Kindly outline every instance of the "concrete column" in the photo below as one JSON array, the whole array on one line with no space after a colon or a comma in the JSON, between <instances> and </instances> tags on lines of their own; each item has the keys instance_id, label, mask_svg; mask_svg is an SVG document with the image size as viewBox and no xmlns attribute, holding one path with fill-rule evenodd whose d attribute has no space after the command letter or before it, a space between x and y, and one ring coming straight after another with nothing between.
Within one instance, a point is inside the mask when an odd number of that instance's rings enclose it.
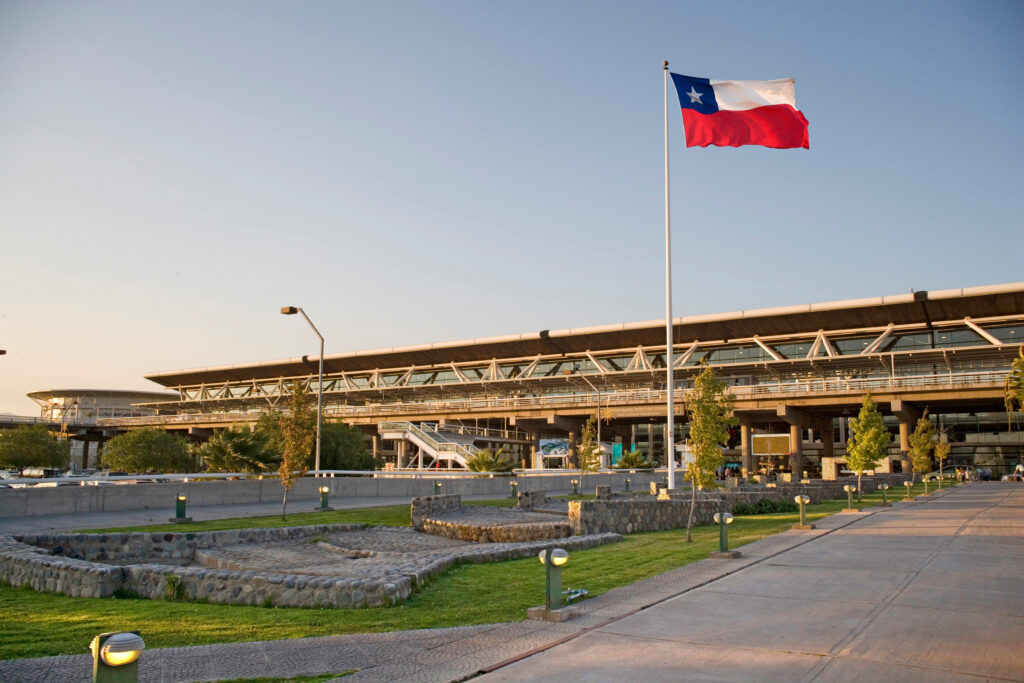
<instances>
[{"instance_id":1,"label":"concrete column","mask_svg":"<svg viewBox=\"0 0 1024 683\"><path fill-rule=\"evenodd\" d=\"M922 416L923 412L918 408L901 400L893 400L890 405L890 410L899 420L899 429L901 458L901 468L904 473L912 473L912 466L909 455L910 445L909 439L916 425L916 421Z\"/></svg>"},{"instance_id":2,"label":"concrete column","mask_svg":"<svg viewBox=\"0 0 1024 683\"><path fill-rule=\"evenodd\" d=\"M802 475L802 471L804 467L804 459L802 449L802 426L795 424L790 424L790 467L793 477L798 480Z\"/></svg>"},{"instance_id":3,"label":"concrete column","mask_svg":"<svg viewBox=\"0 0 1024 683\"><path fill-rule=\"evenodd\" d=\"M407 442L403 439L399 439L396 443L396 468L400 469L405 466L406 458L406 448Z\"/></svg>"},{"instance_id":4,"label":"concrete column","mask_svg":"<svg viewBox=\"0 0 1024 683\"><path fill-rule=\"evenodd\" d=\"M821 453L822 457L834 457L834 431L832 427L832 418L824 418L827 422L827 428L821 428L822 446Z\"/></svg>"},{"instance_id":5,"label":"concrete column","mask_svg":"<svg viewBox=\"0 0 1024 683\"><path fill-rule=\"evenodd\" d=\"M569 467L578 467L579 463L577 458L576 445L576 433L573 431L568 431L568 453L569 451L568 464Z\"/></svg>"},{"instance_id":6,"label":"concrete column","mask_svg":"<svg viewBox=\"0 0 1024 683\"><path fill-rule=\"evenodd\" d=\"M380 439L378 434L372 434L371 437L371 453L373 458L375 459L378 457L379 449L379 443Z\"/></svg>"},{"instance_id":7,"label":"concrete column","mask_svg":"<svg viewBox=\"0 0 1024 683\"><path fill-rule=\"evenodd\" d=\"M88 465L90 445L90 441L84 439L82 450L82 469L87 469Z\"/></svg>"},{"instance_id":8,"label":"concrete column","mask_svg":"<svg viewBox=\"0 0 1024 683\"><path fill-rule=\"evenodd\" d=\"M752 427L748 424L741 424L741 472L744 480L753 474L754 464L752 450Z\"/></svg>"}]
</instances>

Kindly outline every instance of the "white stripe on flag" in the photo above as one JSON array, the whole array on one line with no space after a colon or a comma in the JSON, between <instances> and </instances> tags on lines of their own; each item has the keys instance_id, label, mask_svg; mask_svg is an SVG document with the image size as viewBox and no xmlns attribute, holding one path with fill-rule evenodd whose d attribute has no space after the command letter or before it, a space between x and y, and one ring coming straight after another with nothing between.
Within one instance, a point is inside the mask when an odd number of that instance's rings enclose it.
<instances>
[{"instance_id":1,"label":"white stripe on flag","mask_svg":"<svg viewBox=\"0 0 1024 683\"><path fill-rule=\"evenodd\" d=\"M794 79L789 78L767 81L738 81L710 80L720 110L748 110L763 106L787 104L796 108L795 99L795 86Z\"/></svg>"}]
</instances>

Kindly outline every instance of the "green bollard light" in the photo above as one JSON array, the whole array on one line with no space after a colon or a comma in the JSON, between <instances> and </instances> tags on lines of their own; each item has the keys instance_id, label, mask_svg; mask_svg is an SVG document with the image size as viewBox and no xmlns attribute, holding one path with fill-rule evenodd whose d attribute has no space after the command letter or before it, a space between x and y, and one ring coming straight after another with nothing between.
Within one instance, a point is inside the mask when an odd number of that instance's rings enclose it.
<instances>
[{"instance_id":1,"label":"green bollard light","mask_svg":"<svg viewBox=\"0 0 1024 683\"><path fill-rule=\"evenodd\" d=\"M911 481L905 481L903 486L907 487L907 491L905 500L909 501L912 500L911 495L911 491L913 484Z\"/></svg>"},{"instance_id":2,"label":"green bollard light","mask_svg":"<svg viewBox=\"0 0 1024 683\"><path fill-rule=\"evenodd\" d=\"M442 483L438 481L434 483L434 491L435 495L440 493L442 485Z\"/></svg>"},{"instance_id":3,"label":"green bollard light","mask_svg":"<svg viewBox=\"0 0 1024 683\"><path fill-rule=\"evenodd\" d=\"M572 495L578 495L579 493L579 481L575 479L571 479L572 489Z\"/></svg>"},{"instance_id":4,"label":"green bollard light","mask_svg":"<svg viewBox=\"0 0 1024 683\"><path fill-rule=\"evenodd\" d=\"M719 525L720 547L718 552L729 555L727 525L732 523L734 518L732 514L727 512L719 512L714 515L714 522Z\"/></svg>"},{"instance_id":5,"label":"green bollard light","mask_svg":"<svg viewBox=\"0 0 1024 683\"><path fill-rule=\"evenodd\" d=\"M93 664L92 679L93 683L136 683L138 679L138 661L145 644L138 631L114 632L100 634L93 639L89 647L93 656Z\"/></svg>"},{"instance_id":6,"label":"green bollard light","mask_svg":"<svg viewBox=\"0 0 1024 683\"><path fill-rule=\"evenodd\" d=\"M568 561L568 552L561 548L551 548L540 551L539 556L540 561L545 567L545 609L549 611L560 608L562 591L561 569Z\"/></svg>"},{"instance_id":7,"label":"green bollard light","mask_svg":"<svg viewBox=\"0 0 1024 683\"><path fill-rule=\"evenodd\" d=\"M328 486L322 486L319 488L320 498L320 511L327 511L330 509L328 504L329 488Z\"/></svg>"},{"instance_id":8,"label":"green bollard light","mask_svg":"<svg viewBox=\"0 0 1024 683\"><path fill-rule=\"evenodd\" d=\"M846 491L848 495L848 509L854 509L852 496L854 491L857 491L857 487L850 485L844 485L844 491Z\"/></svg>"},{"instance_id":9,"label":"green bollard light","mask_svg":"<svg viewBox=\"0 0 1024 683\"><path fill-rule=\"evenodd\" d=\"M187 495L179 492L176 497L175 517L170 519L171 522L178 523L183 523L192 522L191 518L186 516Z\"/></svg>"},{"instance_id":10,"label":"green bollard light","mask_svg":"<svg viewBox=\"0 0 1024 683\"><path fill-rule=\"evenodd\" d=\"M924 478L923 477L924 489L924 494L925 496L929 495L928 488L928 480Z\"/></svg>"},{"instance_id":11,"label":"green bollard light","mask_svg":"<svg viewBox=\"0 0 1024 683\"><path fill-rule=\"evenodd\" d=\"M510 484L511 498L516 500L518 489L518 483L513 480Z\"/></svg>"},{"instance_id":12,"label":"green bollard light","mask_svg":"<svg viewBox=\"0 0 1024 683\"><path fill-rule=\"evenodd\" d=\"M879 486L882 494L882 506L889 506L886 493L889 488L889 484L884 483Z\"/></svg>"},{"instance_id":13,"label":"green bollard light","mask_svg":"<svg viewBox=\"0 0 1024 683\"><path fill-rule=\"evenodd\" d=\"M625 492L629 492L630 490L630 480L627 476L627 478L625 478Z\"/></svg>"},{"instance_id":14,"label":"green bollard light","mask_svg":"<svg viewBox=\"0 0 1024 683\"><path fill-rule=\"evenodd\" d=\"M806 530L817 528L814 524L808 524L806 516L806 505L810 502L810 498L805 495L796 495L794 501L799 505L800 521L799 525L794 525L793 529Z\"/></svg>"}]
</instances>

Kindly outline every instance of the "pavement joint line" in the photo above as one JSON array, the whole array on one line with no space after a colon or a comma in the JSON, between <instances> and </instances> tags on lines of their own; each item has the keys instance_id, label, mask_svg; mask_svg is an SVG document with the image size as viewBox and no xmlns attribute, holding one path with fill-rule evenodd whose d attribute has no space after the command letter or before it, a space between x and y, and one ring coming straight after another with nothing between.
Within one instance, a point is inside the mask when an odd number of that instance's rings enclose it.
<instances>
[{"instance_id":1,"label":"pavement joint line","mask_svg":"<svg viewBox=\"0 0 1024 683\"><path fill-rule=\"evenodd\" d=\"M951 545L954 539L960 536L967 525L974 519L996 506L992 505L971 515L965 522L958 526L957 532L946 538L944 542L937 548L931 551L915 568L908 571L905 579L882 601L862 619L858 625L832 647L827 655L828 661L819 666L814 667L801 681L806 682L814 681L831 666L833 662L847 658L852 648L870 626L876 621L880 614L894 602L920 574L935 557ZM922 504L931 501L921 501ZM1003 500L1001 498L996 505Z\"/></svg>"},{"instance_id":2,"label":"pavement joint line","mask_svg":"<svg viewBox=\"0 0 1024 683\"><path fill-rule=\"evenodd\" d=\"M846 515L851 518L832 529L822 529L820 533L803 535L804 540L759 558L755 558L739 566L687 587L682 590L658 599L611 618L599 624L581 629L576 632L513 657L494 664L479 668L472 676L458 679L465 680L471 677L492 672L521 660L540 653L621 620L657 605L685 594L743 570L762 563L779 555L845 528L859 520L875 515L878 509L871 509L856 516ZM792 532L789 530L766 538L782 537ZM823 519L829 519L839 513L835 513ZM706 559L700 562L712 562Z\"/></svg>"}]
</instances>

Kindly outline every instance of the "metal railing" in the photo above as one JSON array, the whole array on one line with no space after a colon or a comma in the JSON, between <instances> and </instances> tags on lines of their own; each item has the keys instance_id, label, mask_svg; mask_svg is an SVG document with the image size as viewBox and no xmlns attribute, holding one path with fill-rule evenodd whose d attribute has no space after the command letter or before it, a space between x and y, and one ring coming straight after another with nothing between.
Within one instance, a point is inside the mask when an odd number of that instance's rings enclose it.
<instances>
[{"instance_id":1,"label":"metal railing","mask_svg":"<svg viewBox=\"0 0 1024 683\"><path fill-rule=\"evenodd\" d=\"M992 370L963 373L946 373L929 375L889 376L856 378L824 377L729 387L739 400L766 397L784 397L797 395L854 394L876 389L891 390L903 389L954 388L974 386L1001 390L1006 370ZM396 415L427 412L462 412L548 408L587 408L594 405L593 392L576 394L469 398L433 401L355 406L329 406L324 409L325 416L339 418ZM217 422L254 422L263 411L232 412L138 417L103 420L101 424L109 426L130 425L134 426L187 424ZM602 407L629 404L658 404L667 402L667 392L661 388L601 392ZM678 388L674 398L685 400L686 389Z\"/></svg>"},{"instance_id":2,"label":"metal railing","mask_svg":"<svg viewBox=\"0 0 1024 683\"><path fill-rule=\"evenodd\" d=\"M459 463L462 467L466 467L468 459L476 456L481 450L474 446L445 440L442 435L430 428L408 422L386 422L379 425L379 430L382 434L389 431L394 432L399 432L407 436L411 435L421 442L419 445L433 451L432 455L437 458L453 460Z\"/></svg>"}]
</instances>

